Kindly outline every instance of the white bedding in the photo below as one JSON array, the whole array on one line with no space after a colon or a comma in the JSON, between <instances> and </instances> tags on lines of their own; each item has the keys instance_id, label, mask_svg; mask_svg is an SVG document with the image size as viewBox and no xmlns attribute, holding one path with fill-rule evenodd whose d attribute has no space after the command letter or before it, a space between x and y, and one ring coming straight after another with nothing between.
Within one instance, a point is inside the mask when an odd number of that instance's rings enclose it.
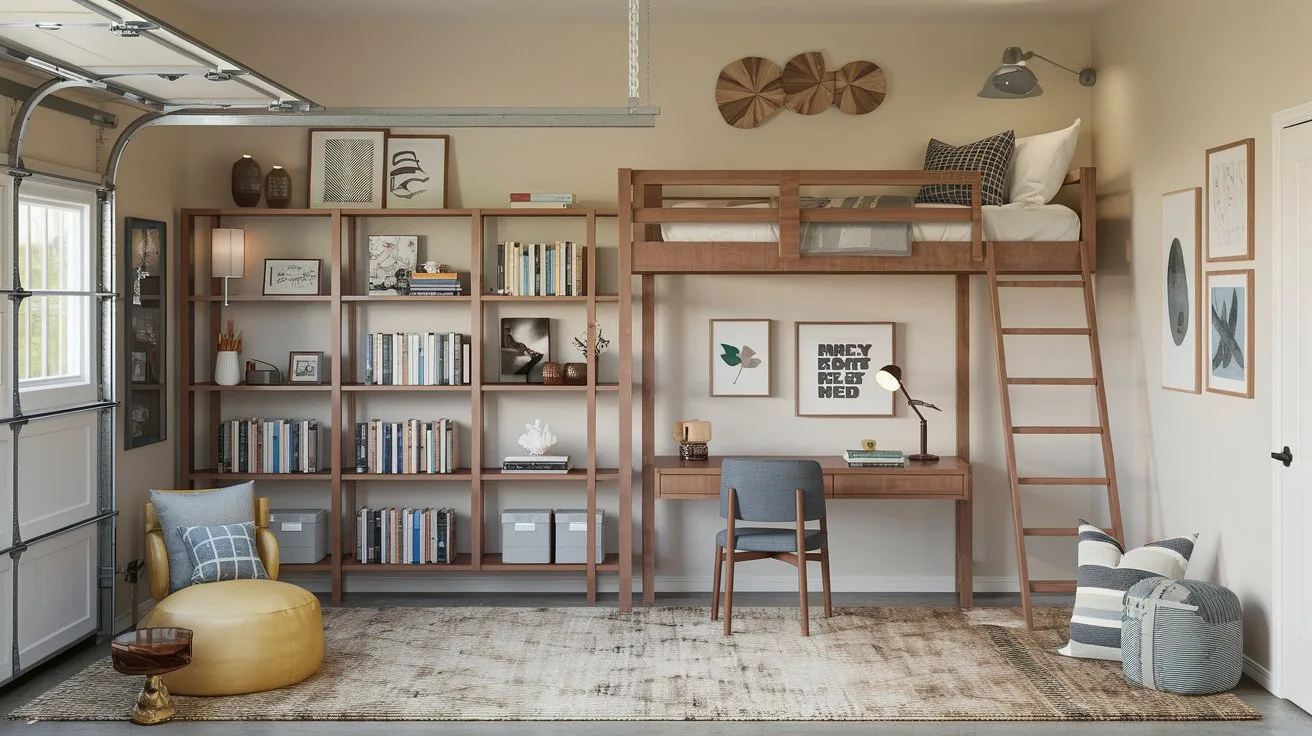
<instances>
[{"instance_id":1,"label":"white bedding","mask_svg":"<svg viewBox=\"0 0 1312 736\"><path fill-rule=\"evenodd\" d=\"M1079 215L1066 206L1053 204L1038 205L1021 203L1011 203L1003 206L982 206L983 238L990 241L1045 241L1064 242L1079 241L1081 229ZM778 225L769 223L666 223L661 226L663 240L670 242L774 242L778 240ZM921 222L912 224L913 239L917 241L958 242L971 241L971 225L967 222ZM828 227L867 228L865 223L825 223ZM964 208L957 205L917 204L917 208Z\"/></svg>"}]
</instances>

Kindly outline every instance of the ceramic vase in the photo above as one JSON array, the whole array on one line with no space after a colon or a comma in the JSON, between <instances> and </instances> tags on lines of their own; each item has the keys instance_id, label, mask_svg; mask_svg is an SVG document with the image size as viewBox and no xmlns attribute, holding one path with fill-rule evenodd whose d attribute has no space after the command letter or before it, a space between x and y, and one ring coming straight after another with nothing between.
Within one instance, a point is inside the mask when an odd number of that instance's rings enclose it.
<instances>
[{"instance_id":1,"label":"ceramic vase","mask_svg":"<svg viewBox=\"0 0 1312 736\"><path fill-rule=\"evenodd\" d=\"M544 385L561 385L563 382L563 376L561 364L554 362L547 362L542 365L542 379Z\"/></svg>"},{"instance_id":2,"label":"ceramic vase","mask_svg":"<svg viewBox=\"0 0 1312 736\"><path fill-rule=\"evenodd\" d=\"M274 165L268 173L265 179L264 192L267 206L271 208L286 208L290 205L292 193L292 180L287 171L282 166Z\"/></svg>"},{"instance_id":3,"label":"ceramic vase","mask_svg":"<svg viewBox=\"0 0 1312 736\"><path fill-rule=\"evenodd\" d=\"M219 351L217 355L214 373L215 384L228 386L237 385L240 381L240 371L237 351Z\"/></svg>"},{"instance_id":4,"label":"ceramic vase","mask_svg":"<svg viewBox=\"0 0 1312 736\"><path fill-rule=\"evenodd\" d=\"M250 154L244 154L232 165L231 184L231 192L235 203L241 207L254 207L259 205L262 190L262 179L260 165Z\"/></svg>"},{"instance_id":5,"label":"ceramic vase","mask_svg":"<svg viewBox=\"0 0 1312 736\"><path fill-rule=\"evenodd\" d=\"M578 362L569 362L564 365L564 383L570 385L581 385L587 383L587 364Z\"/></svg>"}]
</instances>

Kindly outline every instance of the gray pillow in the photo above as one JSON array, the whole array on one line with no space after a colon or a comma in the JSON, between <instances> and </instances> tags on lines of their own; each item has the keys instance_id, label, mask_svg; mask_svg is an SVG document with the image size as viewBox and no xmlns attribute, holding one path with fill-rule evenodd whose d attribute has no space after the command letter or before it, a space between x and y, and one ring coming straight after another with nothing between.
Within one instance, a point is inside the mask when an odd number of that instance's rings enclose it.
<instances>
[{"instance_id":1,"label":"gray pillow","mask_svg":"<svg viewBox=\"0 0 1312 736\"><path fill-rule=\"evenodd\" d=\"M169 592L175 592L190 585L194 567L189 555L188 546L181 536L186 527L234 524L254 520L254 499L253 480L232 486L211 490L188 492L168 492L150 489L149 501L153 504L161 526L169 563Z\"/></svg>"},{"instance_id":2,"label":"gray pillow","mask_svg":"<svg viewBox=\"0 0 1312 736\"><path fill-rule=\"evenodd\" d=\"M236 524L184 528L182 536L187 546L189 558L195 568L190 581L194 584L243 579L270 579L258 555L254 538L254 522L248 521Z\"/></svg>"}]
</instances>

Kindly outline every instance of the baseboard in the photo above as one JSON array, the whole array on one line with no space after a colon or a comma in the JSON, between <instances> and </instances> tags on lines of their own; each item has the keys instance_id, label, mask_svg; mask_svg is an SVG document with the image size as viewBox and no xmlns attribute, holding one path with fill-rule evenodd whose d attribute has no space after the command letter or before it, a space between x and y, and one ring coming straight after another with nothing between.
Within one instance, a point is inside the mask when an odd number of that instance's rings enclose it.
<instances>
[{"instance_id":1,"label":"baseboard","mask_svg":"<svg viewBox=\"0 0 1312 736\"><path fill-rule=\"evenodd\" d=\"M126 611L118 615L115 620L115 633L124 632L134 628L139 621L143 620L146 615L152 610L156 603L153 599L149 599L138 603L135 613L131 611Z\"/></svg>"},{"instance_id":2,"label":"baseboard","mask_svg":"<svg viewBox=\"0 0 1312 736\"><path fill-rule=\"evenodd\" d=\"M1265 666L1255 661L1246 654L1243 658L1243 672L1256 683L1268 691L1274 693L1273 684L1274 679L1269 669Z\"/></svg>"}]
</instances>

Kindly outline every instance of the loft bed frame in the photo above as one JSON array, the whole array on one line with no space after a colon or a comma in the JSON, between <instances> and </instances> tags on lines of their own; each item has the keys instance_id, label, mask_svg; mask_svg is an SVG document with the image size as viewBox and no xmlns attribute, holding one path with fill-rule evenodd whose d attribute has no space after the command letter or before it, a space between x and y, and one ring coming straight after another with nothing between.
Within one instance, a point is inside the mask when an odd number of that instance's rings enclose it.
<instances>
[{"instance_id":1,"label":"loft bed frame","mask_svg":"<svg viewBox=\"0 0 1312 736\"><path fill-rule=\"evenodd\" d=\"M619 222L621 239L627 241L633 274L855 273L986 274L986 256L991 250L1000 274L1081 274L1081 249L1085 250L1091 272L1096 266L1096 175L1094 167L1085 167L1067 177L1062 187L1079 185L1080 240L1076 241L987 241L983 239L980 171L824 170L620 170ZM801 223L970 222L973 236L970 241L914 242L910 256L834 256L803 254L800 247ZM907 187L927 184L955 184L968 186L973 204L967 208L890 207L874 209L820 209L799 206L802 186L857 187ZM778 225L779 242L674 242L662 240L661 223L768 223ZM770 188L778 206L746 209L726 207L673 208L663 206L670 199L761 200L762 196L674 196L665 187L738 187Z\"/></svg>"},{"instance_id":2,"label":"loft bed frame","mask_svg":"<svg viewBox=\"0 0 1312 736\"><path fill-rule=\"evenodd\" d=\"M641 347L642 573L644 602L655 601L655 297L657 275L782 273L786 274L942 274L955 276L956 456L970 462L970 371L971 276L987 274L992 260L995 275L1084 275L1087 283L1096 265L1096 170L1087 166L1067 176L1062 187L1078 186L1079 241L987 241L982 238L981 173L976 171L844 170L677 170L619 169L618 209L621 280L641 276ZM811 222L970 222L972 238L968 241L914 242L910 255L815 255L801 253L801 224ZM800 201L802 187L912 187L927 184L958 184L968 186L973 205L967 208L895 207L872 209L805 208ZM778 242L676 242L662 240L661 223L745 223L777 223ZM714 191L718 188L766 188L771 194L747 196L680 196L666 190L667 186ZM665 207L667 200L740 200L776 205L769 207ZM621 300L621 352L632 353L630 300ZM969 538L972 500L958 502L958 521ZM995 296L992 307L996 345L1001 350L1000 314ZM1076 285L1070 281L1035 281L1033 285ZM621 387L630 383L633 370L622 370ZM627 435L621 438L621 448L630 446ZM1090 311L1090 329L1097 335Z\"/></svg>"}]
</instances>

